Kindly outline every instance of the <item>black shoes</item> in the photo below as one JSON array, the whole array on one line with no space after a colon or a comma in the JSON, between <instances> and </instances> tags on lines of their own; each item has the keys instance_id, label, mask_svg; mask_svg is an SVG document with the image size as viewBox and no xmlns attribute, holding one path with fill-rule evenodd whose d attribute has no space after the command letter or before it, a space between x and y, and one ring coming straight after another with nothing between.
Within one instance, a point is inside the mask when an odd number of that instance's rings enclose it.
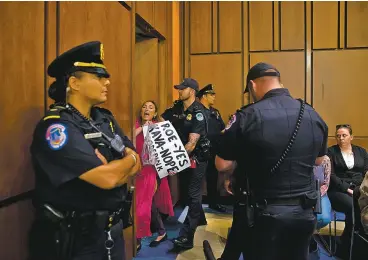
<instances>
[{"instance_id":1,"label":"black shoes","mask_svg":"<svg viewBox=\"0 0 368 260\"><path fill-rule=\"evenodd\" d=\"M173 242L175 246L180 248L183 249L189 249L193 248L194 244L193 246L193 240L191 240L185 237L181 236L180 237L173 239Z\"/></svg>"},{"instance_id":2,"label":"black shoes","mask_svg":"<svg viewBox=\"0 0 368 260\"><path fill-rule=\"evenodd\" d=\"M167 232L159 241L153 240L149 245L149 247L156 247L162 242L166 241L168 237L167 234Z\"/></svg>"},{"instance_id":3,"label":"black shoes","mask_svg":"<svg viewBox=\"0 0 368 260\"><path fill-rule=\"evenodd\" d=\"M226 213L226 208L223 206L219 204L210 204L209 207L211 209L222 213Z\"/></svg>"}]
</instances>

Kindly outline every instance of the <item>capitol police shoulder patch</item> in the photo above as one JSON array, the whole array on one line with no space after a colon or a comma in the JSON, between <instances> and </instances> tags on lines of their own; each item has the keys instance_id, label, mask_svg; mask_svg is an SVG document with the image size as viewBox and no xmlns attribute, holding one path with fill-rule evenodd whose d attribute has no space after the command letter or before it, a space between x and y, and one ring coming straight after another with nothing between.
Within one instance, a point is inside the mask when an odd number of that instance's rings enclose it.
<instances>
[{"instance_id":1,"label":"capitol police shoulder patch","mask_svg":"<svg viewBox=\"0 0 368 260\"><path fill-rule=\"evenodd\" d=\"M196 115L196 119L199 121L203 121L204 117L202 113L197 113Z\"/></svg>"},{"instance_id":2,"label":"capitol police shoulder patch","mask_svg":"<svg viewBox=\"0 0 368 260\"><path fill-rule=\"evenodd\" d=\"M65 125L60 123L55 123L50 125L47 129L45 137L47 142L49 146L52 150L59 150L66 144L68 140L68 136L67 129Z\"/></svg>"}]
</instances>

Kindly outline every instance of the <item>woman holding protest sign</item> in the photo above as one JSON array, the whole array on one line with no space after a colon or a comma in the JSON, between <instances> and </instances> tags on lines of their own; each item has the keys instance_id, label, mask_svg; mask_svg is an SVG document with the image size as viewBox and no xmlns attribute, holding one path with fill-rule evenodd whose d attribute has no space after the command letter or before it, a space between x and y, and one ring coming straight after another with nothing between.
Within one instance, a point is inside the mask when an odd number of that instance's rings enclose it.
<instances>
[{"instance_id":1,"label":"woman holding protest sign","mask_svg":"<svg viewBox=\"0 0 368 260\"><path fill-rule=\"evenodd\" d=\"M161 217L160 213L166 214L170 216L174 215L172 202L167 177L160 179L153 165L144 165L140 173L136 178L136 205L137 227L136 238L137 236L137 250L141 249L141 238L152 235L151 230L151 226L158 233L158 237L150 243L150 247L155 247L167 239L167 235ZM143 131L143 126L154 124L158 122L157 117L157 104L153 101L150 100L143 103L135 126L136 148L137 152L143 157L144 138Z\"/></svg>"}]
</instances>

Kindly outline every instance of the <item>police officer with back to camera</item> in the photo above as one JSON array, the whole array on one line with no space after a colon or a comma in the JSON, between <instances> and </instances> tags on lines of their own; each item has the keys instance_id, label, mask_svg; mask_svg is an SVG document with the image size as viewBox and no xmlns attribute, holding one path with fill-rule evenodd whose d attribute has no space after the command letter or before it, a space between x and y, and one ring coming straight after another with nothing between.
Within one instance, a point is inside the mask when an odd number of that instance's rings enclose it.
<instances>
[{"instance_id":1,"label":"police officer with back to camera","mask_svg":"<svg viewBox=\"0 0 368 260\"><path fill-rule=\"evenodd\" d=\"M140 170L140 157L134 152L132 144L122 131L110 111L95 106L106 102L110 76L103 63L103 46L99 41L85 43L67 51L55 59L48 67L48 75L57 79L49 88L49 95L55 102L36 126L31 147L31 153L36 176L34 204L36 208L36 218L30 235L31 259L38 260L80 260L125 259L124 240L122 233L126 213L127 180Z\"/></svg>"},{"instance_id":2,"label":"police officer with back to camera","mask_svg":"<svg viewBox=\"0 0 368 260\"><path fill-rule=\"evenodd\" d=\"M196 94L199 89L197 81L190 78L185 78L181 84L173 87L179 91L179 100L174 102L173 106L165 111L161 116L165 120L171 121L183 143L187 152L191 159L191 166L183 171L179 173L181 199L186 198L189 207L188 214L185 220L183 228L180 230L179 237L173 240L175 247L179 249L189 249L193 247L194 234L198 225L203 221L206 222L205 217L201 202L202 198L202 182L206 169L210 151L209 142L207 138L207 121L204 115L204 109L201 103L196 100Z\"/></svg>"},{"instance_id":3,"label":"police officer with back to camera","mask_svg":"<svg viewBox=\"0 0 368 260\"><path fill-rule=\"evenodd\" d=\"M215 108L213 106L215 102L216 95L213 84L208 84L200 90L197 94L197 96L202 104L205 108L205 114L207 118L208 122L208 137L211 143L211 156L208 162L206 173L207 191L207 196L209 203L209 208L221 212L226 212L226 209L222 205L218 204L219 197L219 193L217 188L218 178L218 174L217 170L215 166L215 148L217 144L219 136L221 132L226 127L222 119L219 111Z\"/></svg>"},{"instance_id":4,"label":"police officer with back to camera","mask_svg":"<svg viewBox=\"0 0 368 260\"><path fill-rule=\"evenodd\" d=\"M242 188L240 192L244 197L243 204L246 204L245 216L246 232L242 236L242 250L244 259L282 259L299 260L308 259L308 250L309 242L315 228L316 220L314 212L318 195L313 173L313 166L319 157L325 156L327 149L327 143L328 129L325 123L314 109L303 101L292 98L288 90L281 85L279 72L274 66L264 63L258 63L249 70L247 77L247 85L245 91L249 93L255 102L236 111L220 139L220 143L216 159L216 167L221 172L231 172L236 162L236 181L241 182Z\"/></svg>"}]
</instances>

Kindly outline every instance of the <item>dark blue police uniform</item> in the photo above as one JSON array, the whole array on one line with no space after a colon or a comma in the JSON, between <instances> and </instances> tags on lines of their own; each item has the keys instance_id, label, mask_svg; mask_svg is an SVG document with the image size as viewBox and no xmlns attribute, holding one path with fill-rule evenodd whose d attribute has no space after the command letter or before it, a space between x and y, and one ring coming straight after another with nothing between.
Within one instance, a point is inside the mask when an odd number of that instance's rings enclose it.
<instances>
[{"instance_id":1,"label":"dark blue police uniform","mask_svg":"<svg viewBox=\"0 0 368 260\"><path fill-rule=\"evenodd\" d=\"M248 190L246 186L246 178L249 182L249 189L252 195L250 202L255 208L254 227L237 228L246 231L245 235L237 233L237 237L243 237L243 251L244 259L307 259L309 241L315 228L316 220L310 201L316 199L313 166L317 157L325 155L327 151L327 136L328 130L325 123L312 107L306 105L298 133L291 150L278 168L271 174L271 170L279 159L288 143L297 123L301 103L291 97L287 89L281 88L271 90L260 100L237 111L233 116L221 138L217 155L223 159L237 161L236 180L242 191ZM247 83L254 79L265 76L279 76L279 72L272 66L264 63L259 63L248 72ZM269 70L275 71L276 75L269 75ZM247 224L247 218L242 222Z\"/></svg>"},{"instance_id":2,"label":"dark blue police uniform","mask_svg":"<svg viewBox=\"0 0 368 260\"><path fill-rule=\"evenodd\" d=\"M193 247L194 234L199 223L206 220L202 206L202 183L205 173L208 159L202 148L201 148L205 141L206 131L206 119L204 115L204 109L202 104L195 100L184 112L183 101L175 101L173 106L165 111L161 116L166 120L171 121L184 145L188 143L190 133L195 133L200 135L200 138L194 150L191 154L190 157L196 160L196 164L195 168L188 168L179 173L180 187L180 197L189 207L188 214L185 220L184 225L179 234L180 242L178 245L184 248L189 248ZM198 85L194 84L197 88L189 83L188 86L198 90ZM188 81L192 82L193 80L185 79L183 85Z\"/></svg>"},{"instance_id":3,"label":"dark blue police uniform","mask_svg":"<svg viewBox=\"0 0 368 260\"><path fill-rule=\"evenodd\" d=\"M31 147L31 152L36 178L34 201L36 209L36 218L30 235L31 249L31 259L44 260L48 259L97 260L107 259L107 250L105 244L110 234L114 244L111 250L111 259L125 259L125 248L122 234L123 226L122 217L124 205L124 199L127 194L127 189L125 185L108 190L102 189L84 181L79 178L82 174L103 164L101 160L95 154L96 147L108 162L122 158L122 154L112 149L109 142L102 136L101 132L112 138L117 134L121 137L125 146L134 149L133 145L120 128L110 111L95 106L91 110L91 120L87 119L72 106L58 103L51 106L44 117L36 126ZM77 47L60 56L53 64L74 64L66 61L91 61L91 57L100 56L100 42L92 42ZM106 74L99 66L94 72L93 67L84 67L79 69L97 74L100 72ZM98 132L91 126L90 121L100 130ZM98 64L103 62L96 57ZM54 98L59 101L64 98Z\"/></svg>"},{"instance_id":4,"label":"dark blue police uniform","mask_svg":"<svg viewBox=\"0 0 368 260\"><path fill-rule=\"evenodd\" d=\"M208 123L208 138L211 143L211 157L209 158L206 172L207 194L207 198L210 208L223 212L226 209L217 204L219 199L219 193L217 188L218 178L218 172L215 166L215 154L216 156L215 148L218 144L218 139L221 132L226 127L220 113L217 109L211 106L207 109L204 105L205 116L206 115ZM204 87L198 92L197 96L200 100L205 94L215 94L215 92L213 84L209 84Z\"/></svg>"}]
</instances>

